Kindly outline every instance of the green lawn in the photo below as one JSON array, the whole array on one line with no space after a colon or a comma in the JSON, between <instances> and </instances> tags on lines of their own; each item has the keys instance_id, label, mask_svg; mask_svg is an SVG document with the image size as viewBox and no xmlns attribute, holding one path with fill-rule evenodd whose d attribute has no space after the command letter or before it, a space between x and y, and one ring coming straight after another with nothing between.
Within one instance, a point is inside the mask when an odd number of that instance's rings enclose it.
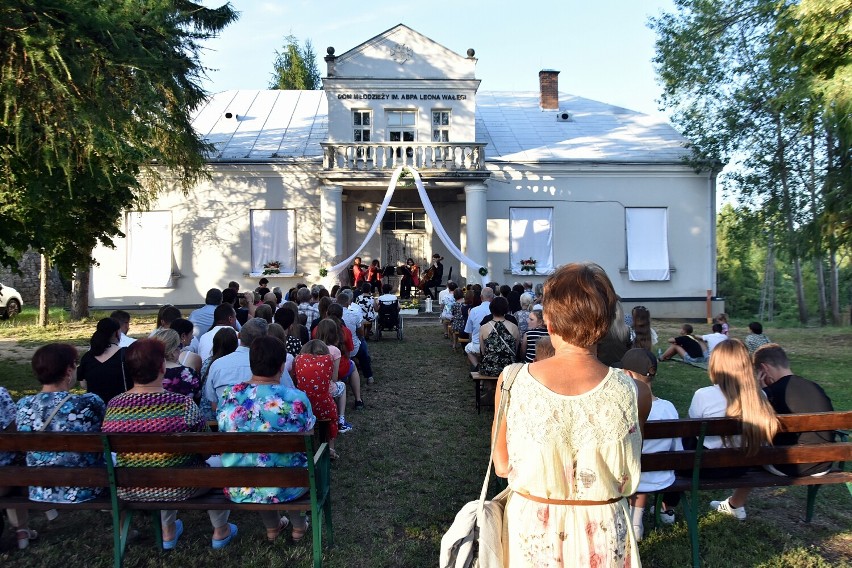
<instances>
[{"instance_id":1,"label":"green lawn","mask_svg":"<svg viewBox=\"0 0 852 568\"><path fill-rule=\"evenodd\" d=\"M382 341L370 343L377 383L365 389L366 411L346 414L355 429L337 441L341 459L333 464L332 504L336 546L325 552L326 567L435 567L438 559L440 539L461 506L477 496L486 467L491 410L476 414L464 355L453 353L438 326L407 326L403 342L386 335ZM803 488L757 490L748 505L749 518L744 524L711 512L701 517L701 551L704 567L852 567L852 499L844 486L822 488L813 524L802 523L805 500ZM236 542L221 553L213 553L209 544L211 530L205 513L179 513L187 528L177 550L166 555L156 552L149 528L139 520L140 537L128 547L127 567L206 566L309 567L310 543L267 545L260 520L252 513L238 512L231 516L241 529ZM26 552L18 552L8 531L0 539L0 566L109 566L111 562L110 518L106 513L67 513L49 525L43 515L35 515L32 524L42 535ZM823 384L838 409L852 409L852 383L844 369L852 359L852 334L849 329L767 329L768 336L790 347L794 370ZM645 567L678 568L689 565L690 552L685 523L647 532L639 550ZM670 399L684 416L694 390L709 383L705 371L680 363L663 363L655 389L657 396ZM0 359L0 382L17 397L37 389L26 365ZM654 322L663 341L678 329L676 323ZM77 331L79 338L87 337L94 325L89 323L88 333ZM21 332L17 337L31 341L31 335ZM705 501L723 496L706 494ZM0 326L0 342L6 331Z\"/></svg>"}]
</instances>

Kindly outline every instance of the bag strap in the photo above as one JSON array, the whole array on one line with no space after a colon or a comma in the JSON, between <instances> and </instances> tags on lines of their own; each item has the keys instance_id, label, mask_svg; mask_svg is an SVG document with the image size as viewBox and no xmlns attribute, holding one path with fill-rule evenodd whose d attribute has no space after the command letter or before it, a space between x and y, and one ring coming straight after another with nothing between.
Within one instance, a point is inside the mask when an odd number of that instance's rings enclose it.
<instances>
[{"instance_id":1,"label":"bag strap","mask_svg":"<svg viewBox=\"0 0 852 568\"><path fill-rule=\"evenodd\" d=\"M488 488L493 460L493 455L496 444L496 436L499 431L507 408L509 403L510 391L513 383L524 363L515 363L504 368L504 377L501 389L500 403L497 412L495 434L494 438L491 442L491 447L488 466L479 499L479 506L477 512L477 520L481 517Z\"/></svg>"},{"instance_id":2,"label":"bag strap","mask_svg":"<svg viewBox=\"0 0 852 568\"><path fill-rule=\"evenodd\" d=\"M69 392L59 403L53 410L48 417L43 423L39 431L44 431L61 408L73 395Z\"/></svg>"},{"instance_id":3,"label":"bag strap","mask_svg":"<svg viewBox=\"0 0 852 568\"><path fill-rule=\"evenodd\" d=\"M128 389L129 391L127 384L124 363L124 348L120 348L119 353L120 354L121 366L123 382L125 393Z\"/></svg>"}]
</instances>

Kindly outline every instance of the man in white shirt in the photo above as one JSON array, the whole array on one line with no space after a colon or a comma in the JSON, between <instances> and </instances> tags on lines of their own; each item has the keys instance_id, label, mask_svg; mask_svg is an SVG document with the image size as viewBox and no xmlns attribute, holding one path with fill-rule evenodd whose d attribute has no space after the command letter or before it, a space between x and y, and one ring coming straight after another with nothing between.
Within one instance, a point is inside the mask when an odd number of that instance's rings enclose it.
<instances>
[{"instance_id":1,"label":"man in white shirt","mask_svg":"<svg viewBox=\"0 0 852 568\"><path fill-rule=\"evenodd\" d=\"M714 323L712 326L713 333L702 336L702 340L707 343L708 349L708 354L712 354L713 349L720 343L728 339L728 336L722 333L722 324L718 323Z\"/></svg>"},{"instance_id":2,"label":"man in white shirt","mask_svg":"<svg viewBox=\"0 0 852 568\"><path fill-rule=\"evenodd\" d=\"M250 347L255 338L267 336L268 324L263 318L253 318L243 326L240 335L240 345L235 352L216 360L210 367L208 379L205 384L203 396L209 401L215 411L218 402L226 386L233 385L251 380L252 375L249 357ZM281 375L281 385L290 388L295 388L292 379L286 369Z\"/></svg>"},{"instance_id":3,"label":"man in white shirt","mask_svg":"<svg viewBox=\"0 0 852 568\"><path fill-rule=\"evenodd\" d=\"M212 353L214 336L219 330L226 327L233 328L236 320L236 313L232 304L223 303L216 307L214 314L214 325L209 331L201 336L198 341L198 354L204 362Z\"/></svg>"},{"instance_id":4,"label":"man in white shirt","mask_svg":"<svg viewBox=\"0 0 852 568\"><path fill-rule=\"evenodd\" d=\"M481 297L482 303L469 311L467 323L464 331L469 334L470 341L465 347L465 351L471 363L471 370L478 370L480 355L480 328L482 320L487 316L491 314L490 309L490 304L494 297L494 291L489 287L484 287L481 293Z\"/></svg>"},{"instance_id":5,"label":"man in white shirt","mask_svg":"<svg viewBox=\"0 0 852 568\"><path fill-rule=\"evenodd\" d=\"M127 347L137 340L126 335L129 330L130 322L130 314L123 310L115 310L110 315L110 317L117 320L120 325L120 334L119 347Z\"/></svg>"},{"instance_id":6,"label":"man in white shirt","mask_svg":"<svg viewBox=\"0 0 852 568\"><path fill-rule=\"evenodd\" d=\"M192 322L194 326L193 335L199 337L208 331L213 326L215 308L222 303L222 291L216 288L211 288L207 293L205 299L205 305L191 312L187 319Z\"/></svg>"}]
</instances>

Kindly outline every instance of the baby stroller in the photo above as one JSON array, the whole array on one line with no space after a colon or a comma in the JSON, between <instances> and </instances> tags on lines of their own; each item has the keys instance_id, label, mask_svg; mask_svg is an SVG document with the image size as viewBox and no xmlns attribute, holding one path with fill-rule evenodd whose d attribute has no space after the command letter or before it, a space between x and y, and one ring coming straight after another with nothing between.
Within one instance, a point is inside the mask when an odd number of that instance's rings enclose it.
<instances>
[{"instance_id":1,"label":"baby stroller","mask_svg":"<svg viewBox=\"0 0 852 568\"><path fill-rule=\"evenodd\" d=\"M400 314L400 308L398 300L388 302L384 301L380 301L379 305L378 314L376 318L376 337L379 341L382 336L382 331L396 331L397 339L403 340L403 318Z\"/></svg>"}]
</instances>

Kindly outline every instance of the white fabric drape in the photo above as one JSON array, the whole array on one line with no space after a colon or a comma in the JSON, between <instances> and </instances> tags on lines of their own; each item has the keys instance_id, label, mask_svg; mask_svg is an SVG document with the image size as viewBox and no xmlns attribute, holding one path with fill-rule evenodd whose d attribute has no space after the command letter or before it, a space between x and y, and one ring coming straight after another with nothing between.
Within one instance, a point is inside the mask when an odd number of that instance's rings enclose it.
<instances>
[{"instance_id":1,"label":"white fabric drape","mask_svg":"<svg viewBox=\"0 0 852 568\"><path fill-rule=\"evenodd\" d=\"M521 270L521 260L532 258L536 260L536 274L550 274L554 271L553 260L553 243L552 226L553 208L510 208L510 235L511 245L510 258L511 270L513 274L530 274Z\"/></svg>"},{"instance_id":2,"label":"white fabric drape","mask_svg":"<svg viewBox=\"0 0 852 568\"><path fill-rule=\"evenodd\" d=\"M666 281L670 280L669 260L667 238L667 208L626 208L627 248L628 272L630 281Z\"/></svg>"},{"instance_id":3,"label":"white fabric drape","mask_svg":"<svg viewBox=\"0 0 852 568\"><path fill-rule=\"evenodd\" d=\"M279 269L282 274L295 274L295 210L275 210L259 209L251 211L251 269L253 274L262 273L264 269L264 264L271 261L279 261L281 264Z\"/></svg>"},{"instance_id":4,"label":"white fabric drape","mask_svg":"<svg viewBox=\"0 0 852 568\"><path fill-rule=\"evenodd\" d=\"M422 203L426 213L432 222L433 229L441 241L455 258L470 268L474 274L478 274L478 270L484 265L463 254L446 233L429 199L419 174L416 169L410 166L399 166L394 170L381 206L372 225L365 235L364 239L355 251L347 258L330 268L329 272L335 274L348 267L355 257L359 255L377 229L386 212L403 169L408 169L412 174Z\"/></svg>"},{"instance_id":5,"label":"white fabric drape","mask_svg":"<svg viewBox=\"0 0 852 568\"><path fill-rule=\"evenodd\" d=\"M128 227L127 234L128 244L127 275L128 281L142 288L163 288L172 286L172 220L170 211L149 211L147 212L132 212L127 215Z\"/></svg>"}]
</instances>

